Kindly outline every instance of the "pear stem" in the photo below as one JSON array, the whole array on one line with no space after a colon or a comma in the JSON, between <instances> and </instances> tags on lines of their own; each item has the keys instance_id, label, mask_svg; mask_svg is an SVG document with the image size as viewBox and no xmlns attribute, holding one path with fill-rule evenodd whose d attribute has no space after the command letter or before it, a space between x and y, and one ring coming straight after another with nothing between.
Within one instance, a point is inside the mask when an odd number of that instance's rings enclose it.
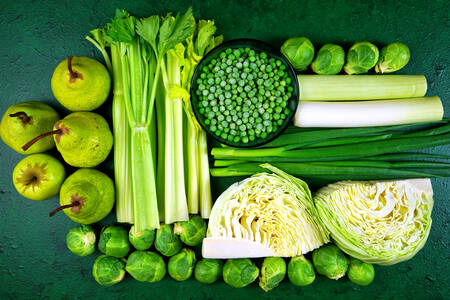
<instances>
[{"instance_id":1,"label":"pear stem","mask_svg":"<svg viewBox=\"0 0 450 300\"><path fill-rule=\"evenodd\" d=\"M58 130L51 131L40 135L34 138L23 146L22 149L25 151L34 144L34 143L43 138L54 134L62 134L62 129L56 129Z\"/></svg>"},{"instance_id":2,"label":"pear stem","mask_svg":"<svg viewBox=\"0 0 450 300\"><path fill-rule=\"evenodd\" d=\"M73 207L81 205L79 204L81 203L77 201L70 204L61 206L57 208L49 213L49 217L51 217L57 213L58 212L64 209Z\"/></svg>"},{"instance_id":3,"label":"pear stem","mask_svg":"<svg viewBox=\"0 0 450 300\"><path fill-rule=\"evenodd\" d=\"M9 117L18 117L24 124L25 122L25 124L30 122L31 121L31 117L28 116L25 112L21 111L13 114L10 114Z\"/></svg>"},{"instance_id":4,"label":"pear stem","mask_svg":"<svg viewBox=\"0 0 450 300\"><path fill-rule=\"evenodd\" d=\"M72 69L72 56L68 56L68 68L70 76L69 81L69 82L73 82L78 78L83 79L83 78L82 74L77 72Z\"/></svg>"}]
</instances>

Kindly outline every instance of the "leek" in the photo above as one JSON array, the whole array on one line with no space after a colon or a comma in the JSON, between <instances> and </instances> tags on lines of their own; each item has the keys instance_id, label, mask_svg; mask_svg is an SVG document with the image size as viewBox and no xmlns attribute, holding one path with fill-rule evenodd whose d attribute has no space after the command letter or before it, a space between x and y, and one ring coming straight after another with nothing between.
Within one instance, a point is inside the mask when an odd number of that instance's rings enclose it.
<instances>
[{"instance_id":1,"label":"leek","mask_svg":"<svg viewBox=\"0 0 450 300\"><path fill-rule=\"evenodd\" d=\"M298 75L299 91L299 100L302 101L306 100L311 101L335 101L358 100L366 100L389 99L422 97L425 95L427 88L426 78L422 75L360 75L356 76L348 75Z\"/></svg>"},{"instance_id":2,"label":"leek","mask_svg":"<svg viewBox=\"0 0 450 300\"><path fill-rule=\"evenodd\" d=\"M382 126L404 124L422 122L429 122L442 120L443 114L443 107L439 97L426 97L422 98L418 98L386 100L347 102L330 102L300 101L294 119L295 126L302 127L353 127Z\"/></svg>"}]
</instances>

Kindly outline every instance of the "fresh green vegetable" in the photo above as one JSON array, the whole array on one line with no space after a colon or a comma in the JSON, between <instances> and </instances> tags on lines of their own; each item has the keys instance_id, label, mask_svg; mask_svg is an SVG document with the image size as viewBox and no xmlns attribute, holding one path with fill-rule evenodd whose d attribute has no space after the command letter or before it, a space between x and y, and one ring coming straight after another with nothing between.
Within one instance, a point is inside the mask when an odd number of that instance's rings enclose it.
<instances>
[{"instance_id":1,"label":"fresh green vegetable","mask_svg":"<svg viewBox=\"0 0 450 300\"><path fill-rule=\"evenodd\" d=\"M313 262L314 266L318 273L327 277L333 279L337 280L345 275L347 271L349 263L347 258L343 252L339 248L334 245L330 244L315 250L312 255Z\"/></svg>"},{"instance_id":2,"label":"fresh green vegetable","mask_svg":"<svg viewBox=\"0 0 450 300\"><path fill-rule=\"evenodd\" d=\"M250 284L257 279L259 274L259 270L257 266L248 258L241 258L237 259L228 259L224 265L223 270L223 278L225 282L229 285L233 287L238 288L244 287Z\"/></svg>"},{"instance_id":3,"label":"fresh green vegetable","mask_svg":"<svg viewBox=\"0 0 450 300\"><path fill-rule=\"evenodd\" d=\"M344 67L344 71L348 74L360 74L365 73L375 66L378 60L379 56L379 52L377 47L371 43L365 41L356 43L350 48L347 54L347 61Z\"/></svg>"},{"instance_id":4,"label":"fresh green vegetable","mask_svg":"<svg viewBox=\"0 0 450 300\"><path fill-rule=\"evenodd\" d=\"M350 262L348 272L348 277L350 281L356 284L365 286L370 284L374 279L375 275L375 273L373 265L366 263L354 258L350 258Z\"/></svg>"},{"instance_id":5,"label":"fresh green vegetable","mask_svg":"<svg viewBox=\"0 0 450 300\"><path fill-rule=\"evenodd\" d=\"M173 230L175 234L179 235L182 242L187 245L192 246L196 246L200 244L205 237L207 229L207 225L201 216L197 215L193 215L189 221L175 223Z\"/></svg>"},{"instance_id":6,"label":"fresh green vegetable","mask_svg":"<svg viewBox=\"0 0 450 300\"><path fill-rule=\"evenodd\" d=\"M259 148L269 148L293 145L298 148L316 143L342 140L344 138L367 137L371 137L379 135L394 134L399 134L411 132L419 132L424 129L429 129L434 127L439 128L440 124L444 126L449 123L448 119L443 121L417 124L409 124L389 126L370 127L344 128L334 128L328 129L310 128L288 127L284 133L272 141Z\"/></svg>"},{"instance_id":7,"label":"fresh green vegetable","mask_svg":"<svg viewBox=\"0 0 450 300\"><path fill-rule=\"evenodd\" d=\"M448 156L413 153L394 153L450 143L450 125L447 120L437 122L377 127L332 129L316 130L318 129L289 128L286 133L268 144L256 149L218 148L213 148L211 152L215 159L214 166L220 166L224 168L212 168L210 173L214 176L245 176L265 171L258 163L271 163L275 166L293 175L304 178L324 180L330 182L341 180L370 180L441 177L450 176L449 162L435 161L429 160L448 160Z\"/></svg>"},{"instance_id":8,"label":"fresh green vegetable","mask_svg":"<svg viewBox=\"0 0 450 300\"><path fill-rule=\"evenodd\" d=\"M267 292L278 286L279 284L284 278L286 274L286 264L283 258L279 257L268 257L264 259L262 264L261 269L259 280L259 284L262 289Z\"/></svg>"},{"instance_id":9,"label":"fresh green vegetable","mask_svg":"<svg viewBox=\"0 0 450 300\"><path fill-rule=\"evenodd\" d=\"M384 126L425 122L430 122L442 120L444 112L443 106L440 97L434 97L414 98L387 100L365 101L331 102L305 101L301 101L298 106L294 119L295 126L302 127L353 127Z\"/></svg>"},{"instance_id":10,"label":"fresh green vegetable","mask_svg":"<svg viewBox=\"0 0 450 300\"><path fill-rule=\"evenodd\" d=\"M300 101L339 101L362 100L396 99L401 98L407 98L424 97L427 90L427 83L426 78L422 75L361 75L357 76L343 75L298 75L299 91L299 97Z\"/></svg>"},{"instance_id":11,"label":"fresh green vegetable","mask_svg":"<svg viewBox=\"0 0 450 300\"><path fill-rule=\"evenodd\" d=\"M195 117L192 108L189 94L191 81L195 68L203 56L213 48L220 44L223 40L223 36L214 36L217 29L213 21L207 20L199 20L193 35L186 40L187 46L184 52L184 60L182 72L181 89L175 88L171 88L171 93L176 94L183 99L184 108L187 122L186 126L187 136L184 147L187 161L187 189L188 209L189 213L194 214L200 213L203 218L208 218L211 210L212 204L208 156L206 136L206 132L202 130Z\"/></svg>"},{"instance_id":12,"label":"fresh green vegetable","mask_svg":"<svg viewBox=\"0 0 450 300\"><path fill-rule=\"evenodd\" d=\"M79 256L87 256L95 252L96 237L95 233L92 227L88 225L83 225L71 228L66 236L66 243L69 250L73 253Z\"/></svg>"},{"instance_id":13,"label":"fresh green vegetable","mask_svg":"<svg viewBox=\"0 0 450 300\"><path fill-rule=\"evenodd\" d=\"M131 253L127 259L125 270L135 279L139 281L148 282L157 282L163 279L166 273L166 267L163 258L155 252L147 251L136 251Z\"/></svg>"},{"instance_id":14,"label":"fresh green vegetable","mask_svg":"<svg viewBox=\"0 0 450 300\"><path fill-rule=\"evenodd\" d=\"M263 170L271 170L273 174L262 173L233 184L216 200L211 213L207 236L203 241L203 256L207 258L233 258L278 256L285 257L301 255L321 246L329 241L328 236L319 225L309 189L306 183L266 163Z\"/></svg>"},{"instance_id":15,"label":"fresh green vegetable","mask_svg":"<svg viewBox=\"0 0 450 300\"><path fill-rule=\"evenodd\" d=\"M320 49L311 65L312 70L317 74L326 75L332 75L337 74L341 71L343 66L345 62L345 53L342 47L338 45L332 44L327 44L320 48Z\"/></svg>"},{"instance_id":16,"label":"fresh green vegetable","mask_svg":"<svg viewBox=\"0 0 450 300\"><path fill-rule=\"evenodd\" d=\"M128 239L128 233L123 227L119 226L107 226L102 229L100 236L98 247L100 251L107 255L119 258L125 257L128 253L130 249L130 245Z\"/></svg>"},{"instance_id":17,"label":"fresh green vegetable","mask_svg":"<svg viewBox=\"0 0 450 300\"><path fill-rule=\"evenodd\" d=\"M375 71L378 73L389 73L397 71L401 69L409 62L410 56L410 52L408 46L400 42L394 42L382 48L380 56L377 64L375 67Z\"/></svg>"},{"instance_id":18,"label":"fresh green vegetable","mask_svg":"<svg viewBox=\"0 0 450 300\"><path fill-rule=\"evenodd\" d=\"M140 232L136 232L134 226L132 226L129 232L129 242L138 250L145 250L149 249L152 245L155 239L155 230L150 230L148 229Z\"/></svg>"},{"instance_id":19,"label":"fresh green vegetable","mask_svg":"<svg viewBox=\"0 0 450 300\"><path fill-rule=\"evenodd\" d=\"M115 150L116 170L116 180L118 184L118 209L125 211L119 213L119 219L128 222L134 222L137 231L159 228L160 218L166 222L188 220L188 214L184 180L183 142L182 123L183 115L181 98L171 98L169 86L180 84L181 60L176 53L184 41L193 34L196 25L190 8L184 15L168 16L164 18L152 16L138 20L124 11L118 10L115 17L103 30L93 31L94 40L90 39L99 48L110 46L115 95L113 103L113 113L115 141L118 145ZM155 168L156 152L156 122L158 122L158 145L166 150L159 152L158 160L159 170ZM161 213L158 213L157 191L155 177L156 172L159 178L158 185L164 192L158 192ZM154 102L159 117L155 119ZM123 179L132 176L131 180ZM129 173L123 175L123 170Z\"/></svg>"},{"instance_id":20,"label":"fresh green vegetable","mask_svg":"<svg viewBox=\"0 0 450 300\"><path fill-rule=\"evenodd\" d=\"M69 56L68 59L61 61L54 71L51 80L51 87L54 97L66 108L72 111L91 111L101 106L107 99L110 91L111 83L110 75L104 65L94 59L87 57L75 57Z\"/></svg>"},{"instance_id":21,"label":"fresh green vegetable","mask_svg":"<svg viewBox=\"0 0 450 300\"><path fill-rule=\"evenodd\" d=\"M220 278L222 274L223 264L221 260L215 259L209 259L203 258L196 264L194 273L195 279L202 283L210 284L216 281Z\"/></svg>"},{"instance_id":22,"label":"fresh green vegetable","mask_svg":"<svg viewBox=\"0 0 450 300\"><path fill-rule=\"evenodd\" d=\"M124 269L125 265L120 259L110 256L106 255L100 255L95 261L93 266L93 270L92 272L93 276L98 283L103 286L111 286L118 283L124 279L125 273Z\"/></svg>"},{"instance_id":23,"label":"fresh green vegetable","mask_svg":"<svg viewBox=\"0 0 450 300\"><path fill-rule=\"evenodd\" d=\"M265 159L265 162L270 162L273 166L286 171L295 176L312 179L321 179L326 181L347 180L372 180L393 179L450 177L450 165L447 163L442 164L440 168L436 168L436 165L425 162L412 162L416 166L412 168L410 164L405 166L383 162L380 164L374 164L357 161L349 161L316 162L300 163L293 162L281 163L273 162L269 159ZM214 177L242 176L248 176L265 170L259 163L244 163L232 165L224 168L211 168L211 175Z\"/></svg>"},{"instance_id":24,"label":"fresh green vegetable","mask_svg":"<svg viewBox=\"0 0 450 300\"><path fill-rule=\"evenodd\" d=\"M292 65L296 71L304 71L310 65L314 58L314 46L308 38L304 37L294 37L296 38L291 38L285 41L281 47L281 52L289 61Z\"/></svg>"},{"instance_id":25,"label":"fresh green vegetable","mask_svg":"<svg viewBox=\"0 0 450 300\"><path fill-rule=\"evenodd\" d=\"M174 279L178 281L182 281L186 280L190 278L193 272L196 259L195 254L192 250L184 248L177 254L171 257L170 258L168 264L168 272L170 276Z\"/></svg>"},{"instance_id":26,"label":"fresh green vegetable","mask_svg":"<svg viewBox=\"0 0 450 300\"><path fill-rule=\"evenodd\" d=\"M207 65L202 68L196 83L197 87L196 91L201 118L210 131L222 139L231 143L248 143L260 139L265 139L277 131L291 111L287 105L294 89L285 65L280 59L271 58L266 52L259 52L249 48L229 48L217 54Z\"/></svg>"},{"instance_id":27,"label":"fresh green vegetable","mask_svg":"<svg viewBox=\"0 0 450 300\"><path fill-rule=\"evenodd\" d=\"M349 255L368 263L375 263L383 265L390 265L410 259L425 245L431 226L431 213L433 205L433 190L429 179L410 179L406 180L362 182L339 182L327 186L319 190L314 197L315 204L320 214L321 223L327 228L336 244Z\"/></svg>"},{"instance_id":28,"label":"fresh green vegetable","mask_svg":"<svg viewBox=\"0 0 450 300\"><path fill-rule=\"evenodd\" d=\"M217 158L224 159L235 159L242 158L250 160L255 157L267 157L272 156L285 157L291 159L290 161L304 162L311 161L328 161L348 159L353 159L395 152L412 150L447 144L450 143L450 135L446 131L450 128L450 124L445 124L439 127L444 133L433 135L424 135L425 130L421 131L416 131L417 136L410 136L406 134L396 136L391 139L367 142L355 145L351 144L347 144L325 147L301 149L302 143L298 144L293 144L281 147L253 149L240 149L228 147L220 148L213 148L211 154Z\"/></svg>"},{"instance_id":29,"label":"fresh green vegetable","mask_svg":"<svg viewBox=\"0 0 450 300\"><path fill-rule=\"evenodd\" d=\"M14 168L12 176L14 186L19 194L29 199L39 201L45 200L57 195L59 192L65 178L66 174L63 164L57 159L48 154L40 153L27 156L20 161Z\"/></svg>"},{"instance_id":30,"label":"fresh green vegetable","mask_svg":"<svg viewBox=\"0 0 450 300\"><path fill-rule=\"evenodd\" d=\"M50 106L44 103L33 101L28 101L26 102L18 103L10 106L3 115L0 125L0 137L7 145L17 152L23 154L31 154L44 152L53 148L55 144L53 137L49 136L41 139L25 152L22 148L23 145L40 134L51 131L54 125L60 118L59 114Z\"/></svg>"},{"instance_id":31,"label":"fresh green vegetable","mask_svg":"<svg viewBox=\"0 0 450 300\"><path fill-rule=\"evenodd\" d=\"M288 265L288 277L291 283L297 286L306 286L311 284L315 279L315 272L312 263L302 255L297 257L292 257Z\"/></svg>"},{"instance_id":32,"label":"fresh green vegetable","mask_svg":"<svg viewBox=\"0 0 450 300\"><path fill-rule=\"evenodd\" d=\"M179 236L173 232L173 226L169 224L165 224L160 227L156 232L155 247L159 252L165 256L172 256L179 252L182 246Z\"/></svg>"}]
</instances>

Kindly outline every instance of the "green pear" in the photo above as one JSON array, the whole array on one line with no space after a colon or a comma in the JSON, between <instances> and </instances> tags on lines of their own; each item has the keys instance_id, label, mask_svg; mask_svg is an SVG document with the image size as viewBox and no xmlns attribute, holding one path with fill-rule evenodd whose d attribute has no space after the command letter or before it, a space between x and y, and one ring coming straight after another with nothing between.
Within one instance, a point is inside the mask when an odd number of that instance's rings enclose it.
<instances>
[{"instance_id":1,"label":"green pear","mask_svg":"<svg viewBox=\"0 0 450 300\"><path fill-rule=\"evenodd\" d=\"M65 170L61 162L55 158L47 154L33 154L26 157L19 162L14 169L13 174L13 182L16 189L21 195L29 199L36 200L45 200L57 195L65 178Z\"/></svg>"},{"instance_id":2,"label":"green pear","mask_svg":"<svg viewBox=\"0 0 450 300\"><path fill-rule=\"evenodd\" d=\"M45 137L41 139L25 152L21 147L27 142L36 136L51 130L55 123L60 117L58 113L51 107L47 104L35 101L28 101L10 106L4 114L0 124L0 136L3 141L14 150L21 154L29 154L45 152L53 148L55 144L53 137Z\"/></svg>"},{"instance_id":3,"label":"green pear","mask_svg":"<svg viewBox=\"0 0 450 300\"><path fill-rule=\"evenodd\" d=\"M52 131L43 134L35 138L22 147L25 150L43 137L49 135L54 135L54 139L58 150L61 154L65 162L74 167L95 167L106 159L112 147L113 141L113 137L107 122L101 115L90 112L75 112L56 122Z\"/></svg>"},{"instance_id":4,"label":"green pear","mask_svg":"<svg viewBox=\"0 0 450 300\"><path fill-rule=\"evenodd\" d=\"M102 105L106 100L110 92L111 81L109 73L103 64L94 59L86 57L75 57L69 56L66 60L62 61L56 68L51 79L51 88L56 99L66 108L73 111L90 111L95 109Z\"/></svg>"},{"instance_id":5,"label":"green pear","mask_svg":"<svg viewBox=\"0 0 450 300\"><path fill-rule=\"evenodd\" d=\"M74 221L83 224L91 224L99 221L108 215L113 207L115 199L115 191L113 182L106 174L94 169L79 169L67 178L62 185L60 193L60 207L51 212L49 216L53 216L58 211L63 210L68 217Z\"/></svg>"}]
</instances>

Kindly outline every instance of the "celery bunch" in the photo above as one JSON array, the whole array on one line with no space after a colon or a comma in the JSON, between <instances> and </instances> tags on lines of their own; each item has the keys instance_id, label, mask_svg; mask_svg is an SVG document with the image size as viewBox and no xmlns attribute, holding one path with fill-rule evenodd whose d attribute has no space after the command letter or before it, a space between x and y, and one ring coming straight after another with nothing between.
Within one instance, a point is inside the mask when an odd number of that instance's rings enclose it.
<instances>
[{"instance_id":1,"label":"celery bunch","mask_svg":"<svg viewBox=\"0 0 450 300\"><path fill-rule=\"evenodd\" d=\"M122 10L117 10L115 18L103 28L91 31L92 37L87 37L101 52L113 77L114 88L113 109L113 125L115 141L114 152L114 159L117 196L117 222L135 223L135 231L159 228L160 221L167 223L188 220L188 201L197 201L201 198L207 200L209 207L203 215L208 217L211 203L206 143L206 137L202 138L201 131L193 118L189 102L189 82L196 64L205 51L216 45L214 22L208 21L200 21L197 26L190 9L183 15L161 17L156 15L139 19ZM211 24L207 33L203 33L202 24ZM184 137L195 133L192 144ZM207 178L200 180L202 172L206 168ZM186 195L185 181L189 183ZM191 170L198 172L191 176ZM185 162L188 168L185 173ZM186 119L188 126L184 127ZM196 147L195 151L189 148Z\"/></svg>"}]
</instances>

